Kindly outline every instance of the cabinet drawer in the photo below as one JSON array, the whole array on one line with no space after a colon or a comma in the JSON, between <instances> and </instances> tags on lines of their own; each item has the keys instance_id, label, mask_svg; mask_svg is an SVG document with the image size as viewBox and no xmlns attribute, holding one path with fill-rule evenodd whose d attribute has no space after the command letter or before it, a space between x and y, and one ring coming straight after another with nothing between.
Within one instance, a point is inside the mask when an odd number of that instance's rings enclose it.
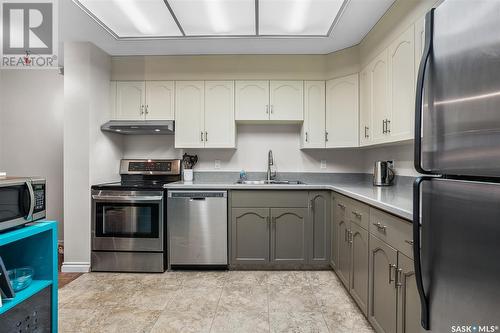
<instances>
[{"instance_id":1,"label":"cabinet drawer","mask_svg":"<svg viewBox=\"0 0 500 333\"><path fill-rule=\"evenodd\" d=\"M353 200L351 200L348 206L348 216L349 220L368 230L369 228L370 210L369 206Z\"/></svg>"},{"instance_id":2,"label":"cabinet drawer","mask_svg":"<svg viewBox=\"0 0 500 333\"><path fill-rule=\"evenodd\" d=\"M274 207L272 208L289 207L300 208L308 206L308 191L298 191L260 190L235 190L231 192L232 200L232 207Z\"/></svg>"},{"instance_id":3,"label":"cabinet drawer","mask_svg":"<svg viewBox=\"0 0 500 333\"><path fill-rule=\"evenodd\" d=\"M370 208L370 224L369 226L371 234L384 241L407 256L413 259L412 242L413 238L412 231L412 224L408 221L396 217L376 209Z\"/></svg>"}]
</instances>

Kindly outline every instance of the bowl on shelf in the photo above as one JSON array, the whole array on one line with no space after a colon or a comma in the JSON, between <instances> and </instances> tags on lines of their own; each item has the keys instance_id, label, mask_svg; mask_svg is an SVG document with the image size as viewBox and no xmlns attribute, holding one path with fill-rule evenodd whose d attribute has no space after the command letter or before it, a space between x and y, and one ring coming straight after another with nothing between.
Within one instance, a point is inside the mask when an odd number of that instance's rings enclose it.
<instances>
[{"instance_id":1,"label":"bowl on shelf","mask_svg":"<svg viewBox=\"0 0 500 333\"><path fill-rule=\"evenodd\" d=\"M20 267L22 268L17 268L7 271L10 282L15 293L26 288L31 284L33 277L34 273L34 269L30 267Z\"/></svg>"}]
</instances>

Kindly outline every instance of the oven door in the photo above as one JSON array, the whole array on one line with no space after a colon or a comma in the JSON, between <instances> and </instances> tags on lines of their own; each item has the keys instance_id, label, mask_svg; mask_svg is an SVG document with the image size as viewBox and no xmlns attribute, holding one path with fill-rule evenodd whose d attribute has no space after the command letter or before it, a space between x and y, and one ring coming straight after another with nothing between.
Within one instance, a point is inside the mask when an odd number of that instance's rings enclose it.
<instances>
[{"instance_id":1,"label":"oven door","mask_svg":"<svg viewBox=\"0 0 500 333\"><path fill-rule=\"evenodd\" d=\"M164 247L163 222L163 212L164 208L163 191L96 191L92 192L92 250L117 251L141 251L162 252Z\"/></svg>"},{"instance_id":2,"label":"oven door","mask_svg":"<svg viewBox=\"0 0 500 333\"><path fill-rule=\"evenodd\" d=\"M5 230L26 224L32 220L32 218L34 207L34 193L30 180L17 179L15 180L5 180L0 183L0 230Z\"/></svg>"}]
</instances>

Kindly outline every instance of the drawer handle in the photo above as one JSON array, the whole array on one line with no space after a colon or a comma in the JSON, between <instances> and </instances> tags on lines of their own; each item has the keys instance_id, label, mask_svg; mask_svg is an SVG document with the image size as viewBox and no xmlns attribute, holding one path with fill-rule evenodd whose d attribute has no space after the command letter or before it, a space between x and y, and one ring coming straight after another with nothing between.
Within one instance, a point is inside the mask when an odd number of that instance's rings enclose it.
<instances>
[{"instance_id":1,"label":"drawer handle","mask_svg":"<svg viewBox=\"0 0 500 333\"><path fill-rule=\"evenodd\" d=\"M352 212L357 218L361 219L362 218L362 214L358 212L354 211Z\"/></svg>"},{"instance_id":2,"label":"drawer handle","mask_svg":"<svg viewBox=\"0 0 500 333\"><path fill-rule=\"evenodd\" d=\"M338 207L342 208L340 209L345 209L345 205L344 205L340 203L336 204L338 205Z\"/></svg>"},{"instance_id":3,"label":"drawer handle","mask_svg":"<svg viewBox=\"0 0 500 333\"><path fill-rule=\"evenodd\" d=\"M413 245L414 244L413 240L406 240L404 241L410 245Z\"/></svg>"},{"instance_id":4,"label":"drawer handle","mask_svg":"<svg viewBox=\"0 0 500 333\"><path fill-rule=\"evenodd\" d=\"M393 278L393 274L392 273L394 268L394 271L396 271L396 265L392 264L389 264L389 284L390 284L396 280Z\"/></svg>"},{"instance_id":5,"label":"drawer handle","mask_svg":"<svg viewBox=\"0 0 500 333\"><path fill-rule=\"evenodd\" d=\"M387 227L388 226L383 225L379 222L377 223L373 223L374 227L375 225L379 231L381 231L385 232Z\"/></svg>"}]
</instances>

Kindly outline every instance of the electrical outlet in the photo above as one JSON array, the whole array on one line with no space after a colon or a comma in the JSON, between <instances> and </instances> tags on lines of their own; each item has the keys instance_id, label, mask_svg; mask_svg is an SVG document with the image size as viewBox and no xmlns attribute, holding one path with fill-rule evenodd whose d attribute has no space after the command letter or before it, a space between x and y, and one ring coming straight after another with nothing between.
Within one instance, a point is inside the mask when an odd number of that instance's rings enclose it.
<instances>
[{"instance_id":1,"label":"electrical outlet","mask_svg":"<svg viewBox=\"0 0 500 333\"><path fill-rule=\"evenodd\" d=\"M219 160L215 160L214 164L214 168L216 169L220 169L221 165L221 161Z\"/></svg>"},{"instance_id":2,"label":"electrical outlet","mask_svg":"<svg viewBox=\"0 0 500 333\"><path fill-rule=\"evenodd\" d=\"M326 160L321 160L320 167L322 169L326 169L327 167Z\"/></svg>"}]
</instances>

